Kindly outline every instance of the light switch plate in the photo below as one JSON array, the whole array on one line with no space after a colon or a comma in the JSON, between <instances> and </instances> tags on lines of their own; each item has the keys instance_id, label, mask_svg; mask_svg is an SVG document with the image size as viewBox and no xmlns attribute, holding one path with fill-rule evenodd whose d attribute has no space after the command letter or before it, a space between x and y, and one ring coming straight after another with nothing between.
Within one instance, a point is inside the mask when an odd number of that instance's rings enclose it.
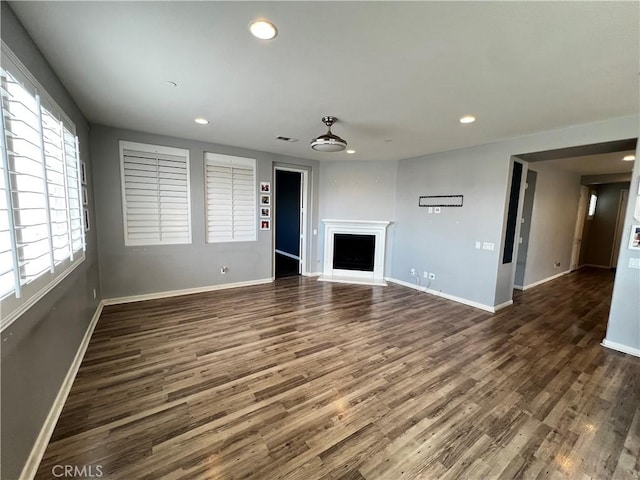
<instances>
[{"instance_id":1,"label":"light switch plate","mask_svg":"<svg viewBox=\"0 0 640 480\"><path fill-rule=\"evenodd\" d=\"M629 261L629 265L628 263L629 268L640 269L640 258L630 258Z\"/></svg>"}]
</instances>

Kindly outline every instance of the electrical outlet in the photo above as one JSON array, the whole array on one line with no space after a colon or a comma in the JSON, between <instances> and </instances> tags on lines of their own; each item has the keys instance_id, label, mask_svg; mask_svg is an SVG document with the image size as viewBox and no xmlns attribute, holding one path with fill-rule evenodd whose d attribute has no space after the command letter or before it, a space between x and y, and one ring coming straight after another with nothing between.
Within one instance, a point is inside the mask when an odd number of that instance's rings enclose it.
<instances>
[{"instance_id":1,"label":"electrical outlet","mask_svg":"<svg viewBox=\"0 0 640 480\"><path fill-rule=\"evenodd\" d=\"M477 241L475 243L475 249L481 249L482 247L482 246L481 242Z\"/></svg>"},{"instance_id":2,"label":"electrical outlet","mask_svg":"<svg viewBox=\"0 0 640 480\"><path fill-rule=\"evenodd\" d=\"M410 273L413 276L415 276L417 273L415 268L411 268Z\"/></svg>"},{"instance_id":3,"label":"electrical outlet","mask_svg":"<svg viewBox=\"0 0 640 480\"><path fill-rule=\"evenodd\" d=\"M423 278L427 279L428 277L429 279L429 273L425 271L423 273Z\"/></svg>"},{"instance_id":4,"label":"electrical outlet","mask_svg":"<svg viewBox=\"0 0 640 480\"><path fill-rule=\"evenodd\" d=\"M441 213L441 207L434 207L434 213L437 214Z\"/></svg>"},{"instance_id":5,"label":"electrical outlet","mask_svg":"<svg viewBox=\"0 0 640 480\"><path fill-rule=\"evenodd\" d=\"M560 262L554 262L554 268L559 268L561 264Z\"/></svg>"},{"instance_id":6,"label":"electrical outlet","mask_svg":"<svg viewBox=\"0 0 640 480\"><path fill-rule=\"evenodd\" d=\"M428 277L430 281L431 280L434 280L436 277L435 273L429 273Z\"/></svg>"},{"instance_id":7,"label":"electrical outlet","mask_svg":"<svg viewBox=\"0 0 640 480\"><path fill-rule=\"evenodd\" d=\"M433 207L428 207L427 211L428 211L429 214L433 213Z\"/></svg>"},{"instance_id":8,"label":"electrical outlet","mask_svg":"<svg viewBox=\"0 0 640 480\"><path fill-rule=\"evenodd\" d=\"M493 251L495 247L494 243L486 242L485 241L482 245L482 248L486 250Z\"/></svg>"},{"instance_id":9,"label":"electrical outlet","mask_svg":"<svg viewBox=\"0 0 640 480\"><path fill-rule=\"evenodd\" d=\"M230 269L226 266L224 266L220 268L220 273L222 274L226 274L229 270Z\"/></svg>"}]
</instances>

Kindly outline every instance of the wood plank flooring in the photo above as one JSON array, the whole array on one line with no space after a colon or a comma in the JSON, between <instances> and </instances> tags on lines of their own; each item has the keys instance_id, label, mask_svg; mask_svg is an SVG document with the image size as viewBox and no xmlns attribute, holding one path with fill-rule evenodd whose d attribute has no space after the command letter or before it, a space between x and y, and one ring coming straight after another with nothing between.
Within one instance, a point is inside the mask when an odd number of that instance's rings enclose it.
<instances>
[{"instance_id":1,"label":"wood plank flooring","mask_svg":"<svg viewBox=\"0 0 640 480\"><path fill-rule=\"evenodd\" d=\"M90 466L108 479L367 479L640 479L640 359L605 349L598 344L604 338L612 286L611 272L590 270L571 274L516 296L514 305L494 315L400 286L376 287L334 284L298 277L281 279L272 284L107 307L101 317L36 478L53 479L54 465Z\"/></svg>"}]
</instances>

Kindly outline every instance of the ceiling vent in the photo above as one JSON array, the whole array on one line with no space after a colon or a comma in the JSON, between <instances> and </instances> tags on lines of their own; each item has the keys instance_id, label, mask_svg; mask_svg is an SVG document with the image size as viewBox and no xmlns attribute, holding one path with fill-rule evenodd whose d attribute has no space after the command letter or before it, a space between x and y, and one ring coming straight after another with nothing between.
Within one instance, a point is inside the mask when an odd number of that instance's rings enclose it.
<instances>
[{"instance_id":1,"label":"ceiling vent","mask_svg":"<svg viewBox=\"0 0 640 480\"><path fill-rule=\"evenodd\" d=\"M312 149L322 152L336 152L344 150L347 146L347 142L331 132L331 127L337 120L337 118L332 116L323 116L322 121L328 128L328 132L313 139L310 145Z\"/></svg>"},{"instance_id":2,"label":"ceiling vent","mask_svg":"<svg viewBox=\"0 0 640 480\"><path fill-rule=\"evenodd\" d=\"M294 138L283 136L278 136L274 139L286 142L293 143L298 141L299 140Z\"/></svg>"}]
</instances>

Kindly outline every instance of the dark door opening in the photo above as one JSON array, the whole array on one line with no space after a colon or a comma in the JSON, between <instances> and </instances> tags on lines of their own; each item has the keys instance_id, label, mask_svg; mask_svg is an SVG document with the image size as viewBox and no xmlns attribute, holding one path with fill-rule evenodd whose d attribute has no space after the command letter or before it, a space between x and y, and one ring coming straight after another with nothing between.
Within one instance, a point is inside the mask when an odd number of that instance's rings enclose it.
<instances>
[{"instance_id":1,"label":"dark door opening","mask_svg":"<svg viewBox=\"0 0 640 480\"><path fill-rule=\"evenodd\" d=\"M275 169L275 278L297 275L301 273L301 212L302 204L302 172Z\"/></svg>"}]
</instances>

